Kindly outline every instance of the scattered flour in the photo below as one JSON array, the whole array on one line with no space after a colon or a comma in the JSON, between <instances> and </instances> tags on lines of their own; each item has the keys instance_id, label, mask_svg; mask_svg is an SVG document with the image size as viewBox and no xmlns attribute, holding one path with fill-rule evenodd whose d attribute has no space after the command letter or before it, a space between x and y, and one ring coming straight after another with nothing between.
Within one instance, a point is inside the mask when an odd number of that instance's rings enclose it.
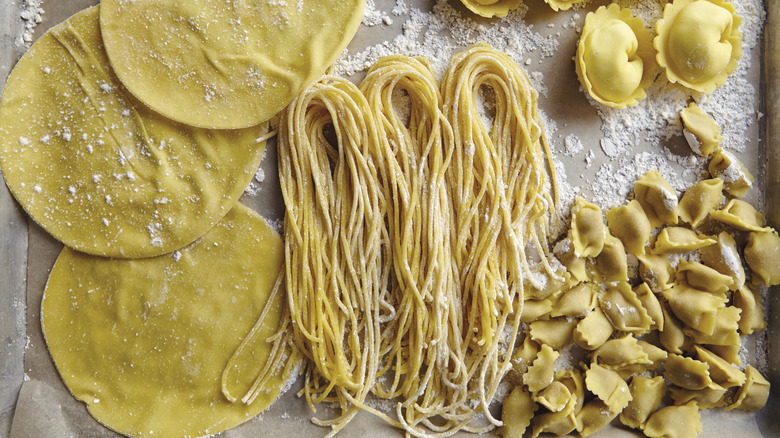
<instances>
[{"instance_id":1,"label":"scattered flour","mask_svg":"<svg viewBox=\"0 0 780 438\"><path fill-rule=\"evenodd\" d=\"M43 0L25 0L22 6L20 16L24 23L24 29L20 37L24 46L30 46L33 40L35 27L42 22L42 15L44 14L44 10L42 7Z\"/></svg>"}]
</instances>

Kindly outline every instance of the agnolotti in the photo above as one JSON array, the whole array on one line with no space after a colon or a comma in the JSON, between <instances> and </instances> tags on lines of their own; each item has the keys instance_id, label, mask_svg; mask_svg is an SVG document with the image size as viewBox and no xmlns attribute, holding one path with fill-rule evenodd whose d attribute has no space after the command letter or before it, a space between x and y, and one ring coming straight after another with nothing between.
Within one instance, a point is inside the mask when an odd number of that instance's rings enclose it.
<instances>
[{"instance_id":1,"label":"agnolotti","mask_svg":"<svg viewBox=\"0 0 780 438\"><path fill-rule=\"evenodd\" d=\"M773 230L772 232L750 232L749 242L745 249L745 259L753 273L752 280L754 284L760 284L770 286L780 284L780 237L777 232Z\"/></svg>"},{"instance_id":2,"label":"agnolotti","mask_svg":"<svg viewBox=\"0 0 780 438\"><path fill-rule=\"evenodd\" d=\"M509 12L518 8L522 2L522 0L461 0L464 5L475 14L488 18L494 17L505 17Z\"/></svg>"},{"instance_id":3,"label":"agnolotti","mask_svg":"<svg viewBox=\"0 0 780 438\"><path fill-rule=\"evenodd\" d=\"M691 148L696 154L703 156L709 156L718 149L723 138L721 134L721 128L711 117L698 107L695 103L691 102L687 108L681 110L680 115L684 127L683 130L684 137Z\"/></svg>"},{"instance_id":4,"label":"agnolotti","mask_svg":"<svg viewBox=\"0 0 780 438\"><path fill-rule=\"evenodd\" d=\"M663 225L668 225L677 224L678 220L677 210L678 208L678 197L676 192L667 180L663 178L659 172L652 170L640 177L635 184L634 189L635 195L635 199L639 202L653 227L657 227Z\"/></svg>"},{"instance_id":5,"label":"agnolotti","mask_svg":"<svg viewBox=\"0 0 780 438\"><path fill-rule=\"evenodd\" d=\"M714 178L701 181L688 189L683 195L679 204L679 217L683 222L688 223L694 228L698 227L708 216L710 212L714 211L721 203L724 198L722 192L724 185L724 181L720 178Z\"/></svg>"},{"instance_id":6,"label":"agnolotti","mask_svg":"<svg viewBox=\"0 0 780 438\"><path fill-rule=\"evenodd\" d=\"M604 245L605 237L605 230L601 208L586 201L578 196L573 207L571 230L571 240L574 247L575 254L581 257L595 257L601 252Z\"/></svg>"},{"instance_id":7,"label":"agnolotti","mask_svg":"<svg viewBox=\"0 0 780 438\"><path fill-rule=\"evenodd\" d=\"M645 29L641 20L632 16L631 9L623 9L614 3L607 7L603 6L594 12L587 14L581 37L578 44L576 62L576 70L581 84L594 100L606 105L617 108L636 105L638 101L646 97L646 89L654 80L657 69L651 34Z\"/></svg>"},{"instance_id":8,"label":"agnolotti","mask_svg":"<svg viewBox=\"0 0 780 438\"><path fill-rule=\"evenodd\" d=\"M742 54L742 37L738 28L742 19L734 13L735 9L732 4L723 0L675 0L672 4L665 7L663 17L656 25L658 35L653 42L658 52L657 60L660 66L666 69L666 76L671 83L678 83L697 92L710 93L725 83L728 76L733 73Z\"/></svg>"},{"instance_id":9,"label":"agnolotti","mask_svg":"<svg viewBox=\"0 0 780 438\"><path fill-rule=\"evenodd\" d=\"M753 185L754 181L754 177L747 169L742 162L737 159L734 155L719 148L712 156L708 168L710 174L723 180L723 189L733 196L739 198L744 196Z\"/></svg>"},{"instance_id":10,"label":"agnolotti","mask_svg":"<svg viewBox=\"0 0 780 438\"><path fill-rule=\"evenodd\" d=\"M645 247L649 241L652 228L651 224L638 200L631 200L626 205L609 209L606 214L608 225L610 232L622 242L627 253L634 255L645 254Z\"/></svg>"},{"instance_id":11,"label":"agnolotti","mask_svg":"<svg viewBox=\"0 0 780 438\"><path fill-rule=\"evenodd\" d=\"M710 213L710 217L722 223L743 231L770 231L771 227L762 227L763 217L753 206L746 202L738 199L731 199L723 209L714 211Z\"/></svg>"}]
</instances>

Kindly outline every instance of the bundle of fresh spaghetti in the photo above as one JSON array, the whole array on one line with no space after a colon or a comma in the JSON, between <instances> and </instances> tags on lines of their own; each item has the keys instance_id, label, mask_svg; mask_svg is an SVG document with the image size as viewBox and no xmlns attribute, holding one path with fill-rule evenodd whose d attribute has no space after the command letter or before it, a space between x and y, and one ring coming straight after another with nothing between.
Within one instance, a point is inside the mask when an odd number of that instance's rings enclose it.
<instances>
[{"instance_id":1,"label":"bundle of fresh spaghetti","mask_svg":"<svg viewBox=\"0 0 780 438\"><path fill-rule=\"evenodd\" d=\"M385 261L384 199L378 177L376 129L364 96L352 83L336 77L326 77L307 90L290 105L281 118L279 144L279 165L281 186L286 207L285 227L285 282L292 333L296 345L308 360L304 390L309 405L323 401L338 402L342 415L332 420L316 420L318 424L330 426L334 435L353 417L375 384L380 358L380 301L385 293L388 270Z\"/></svg>"},{"instance_id":2,"label":"bundle of fresh spaghetti","mask_svg":"<svg viewBox=\"0 0 780 438\"><path fill-rule=\"evenodd\" d=\"M501 424L487 409L501 381L511 367L510 361L519 329L524 297L524 283L534 283L529 252L539 257L550 278L558 278L550 264L551 255L547 246L547 233L556 216L557 193L551 153L547 144L538 115L536 93L524 71L505 54L496 51L483 43L454 56L442 82L443 110L454 129L455 151L448 175L454 206L453 252L461 286L460 314L462 318L466 368L470 377L470 393L481 405L481 410L494 425ZM480 93L494 96L492 124L489 130L482 118Z\"/></svg>"},{"instance_id":3,"label":"bundle of fresh spaghetti","mask_svg":"<svg viewBox=\"0 0 780 438\"><path fill-rule=\"evenodd\" d=\"M458 288L453 269L450 237L453 221L450 197L445 178L453 150L452 129L440 109L441 97L429 64L423 60L401 56L381 58L370 70L361 85L379 132L379 148L385 164L381 179L387 195L387 222L392 265L389 303L394 314L383 327L382 348L385 358L378 374L386 384L378 384L374 392L382 398L400 398L397 408L398 425L414 435L421 436L432 430L440 432L456 430L468 421L473 413L467 406L467 376L462 363L458 315L453 314ZM432 416L444 421L433 424ZM419 429L420 424L429 430Z\"/></svg>"}]
</instances>

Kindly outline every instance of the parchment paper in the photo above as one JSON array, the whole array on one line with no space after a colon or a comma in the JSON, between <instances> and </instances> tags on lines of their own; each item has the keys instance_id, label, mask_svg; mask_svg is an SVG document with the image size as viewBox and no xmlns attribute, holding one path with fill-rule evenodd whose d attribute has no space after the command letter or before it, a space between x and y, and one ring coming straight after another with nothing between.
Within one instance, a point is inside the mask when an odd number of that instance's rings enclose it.
<instances>
[{"instance_id":1,"label":"parchment paper","mask_svg":"<svg viewBox=\"0 0 780 438\"><path fill-rule=\"evenodd\" d=\"M3 185L0 190L0 331L3 341L0 357L0 436L25 437L105 437L118 436L91 419L83 405L72 397L62 383L47 352L40 328L39 306L46 279L61 246L34 223L29 223ZM562 25L574 12L555 13L540 0L525 0L530 9L525 21L535 24L534 30L543 34L559 32L560 48L555 56L528 68L543 73L548 90L539 103L550 119L557 121L559 130L552 142L557 156L565 165L569 181L574 185L582 183L582 195L588 198L590 187L585 182L593 179L600 163L609 161L598 146L601 119L579 89L572 62L578 35L573 29L564 30ZM762 205L776 228L780 223L780 153L774 139L780 135L780 87L777 59L780 23L773 13L780 1L767 1L768 15L765 64L766 78L763 82L760 51L756 49L749 80L767 93L760 109L767 113L765 138L758 123L750 130L748 149L738 156L758 178L770 205ZM324 436L328 431L310 423L311 414L304 401L294 395L300 387L300 381L267 411L244 425L220 435L225 437L290 436ZM770 413L778 413L779 398L775 389L768 407L759 414L710 410L703 413L704 437L761 437L780 436L780 427ZM271 219L281 219L283 208L277 173L275 144L271 141L262 165L266 175L260 190L255 196L245 196L241 201ZM6 0L4 10L0 11L0 80L4 81L12 64L21 52L12 38L19 35L22 24L18 14L23 0ZM98 2L92 0L43 0L44 20L36 30L36 37L77 11ZM361 413L341 434L346 437L377 436L397 437L402 435L369 414ZM780 342L777 335L780 331L773 315L780 315L780 304L775 293L770 300L770 378L775 386L780 384ZM400 22L386 27L362 27L349 49L353 53L383 40L392 38L401 31ZM562 138L573 132L595 153L594 165L586 169L581 157L571 158L561 154ZM682 138L678 136L664 145L677 153L687 153ZM611 428L603 437L632 437L638 434L618 428ZM431 10L434 0L405 0L406 5ZM390 10L395 0L376 0L377 9ZM328 406L321 406L316 415L328 418ZM577 13L583 15L605 1L600 1ZM752 202L764 203L764 198L753 194ZM450 0L460 11L465 11L457 0ZM640 145L648 151L660 145Z\"/></svg>"}]
</instances>

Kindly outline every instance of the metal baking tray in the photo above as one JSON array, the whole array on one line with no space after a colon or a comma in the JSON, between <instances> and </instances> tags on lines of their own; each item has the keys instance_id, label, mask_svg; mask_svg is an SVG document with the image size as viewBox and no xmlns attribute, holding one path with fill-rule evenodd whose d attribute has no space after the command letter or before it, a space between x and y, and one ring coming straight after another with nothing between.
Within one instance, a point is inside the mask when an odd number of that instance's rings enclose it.
<instances>
[{"instance_id":1,"label":"metal baking tray","mask_svg":"<svg viewBox=\"0 0 780 438\"><path fill-rule=\"evenodd\" d=\"M117 435L100 425L89 416L84 405L74 399L59 380L42 338L39 319L40 301L46 278L62 246L26 216L3 185L0 189L0 367L0 437L57 437L66 436L111 437ZM607 1L595 0L573 11L555 13L541 0L525 0L528 10L526 20L535 25L535 31L559 39L558 55L543 62L527 61L527 70L545 73L547 91L540 100L541 108L553 119L559 120L557 134L553 136L553 146L559 152L566 133L577 133L588 148L595 149L597 163L608 158L598 156L599 117L579 89L571 62L578 33L564 25L573 19L581 24L586 12ZM780 0L765 0L767 16L763 37L754 53L749 81L758 89L758 111L764 114L750 131L750 147L738 156L758 178L759 195L754 199L765 213L770 225L780 229L780 140L780 80ZM758 413L708 411L703 416L705 437L780 437L780 359L780 290L769 290L767 306L769 329L759 348L766 348L765 372L773 386L768 405ZM99 3L93 0L7 0L0 12L0 84L4 84L7 75L26 47L22 40L25 29L22 11L37 3L45 11L34 30L33 39L81 9ZM311 424L312 415L304 401L294 396L299 383L261 415L245 424L220 435L225 437L272 436L283 433L323 437L328 431ZM276 168L275 146L270 143L263 165L266 177L259 193L241 200L268 218L281 219L283 207ZM403 33L401 19L379 26L362 26L348 50L352 53ZM371 436L402 436L400 432L368 414L361 412L341 434L346 437ZM430 10L437 2L433 0L374 0L376 10L391 11L395 5ZM562 157L570 181L585 182L572 176L596 171L580 161ZM639 436L624 429L611 427L597 435L607 437ZM457 0L449 0L449 5L466 16L470 16ZM328 407L322 407L317 415L327 415ZM583 187L583 195L588 198L588 187Z\"/></svg>"}]
</instances>

